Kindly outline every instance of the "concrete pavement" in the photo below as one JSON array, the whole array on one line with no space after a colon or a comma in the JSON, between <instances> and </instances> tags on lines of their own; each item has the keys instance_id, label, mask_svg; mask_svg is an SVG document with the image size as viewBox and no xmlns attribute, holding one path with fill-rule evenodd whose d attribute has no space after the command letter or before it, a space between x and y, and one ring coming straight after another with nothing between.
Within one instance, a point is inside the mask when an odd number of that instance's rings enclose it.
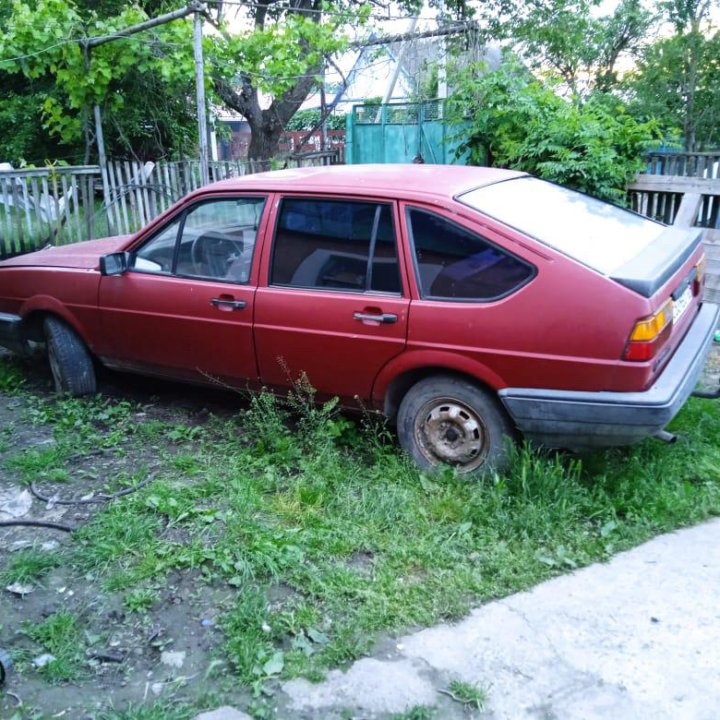
<instances>
[{"instance_id":1,"label":"concrete pavement","mask_svg":"<svg viewBox=\"0 0 720 720\"><path fill-rule=\"evenodd\" d=\"M720 716L720 519L699 526L662 536L610 560L544 583L528 591L482 606L457 625L442 625L400 638L375 657L359 660L345 672L333 671L322 684L296 680L283 684L278 718L384 718L420 705L437 707L437 718L467 718L473 715L441 692L453 680L462 680L487 690L486 710L473 716L498 720L717 720Z\"/></svg>"}]
</instances>

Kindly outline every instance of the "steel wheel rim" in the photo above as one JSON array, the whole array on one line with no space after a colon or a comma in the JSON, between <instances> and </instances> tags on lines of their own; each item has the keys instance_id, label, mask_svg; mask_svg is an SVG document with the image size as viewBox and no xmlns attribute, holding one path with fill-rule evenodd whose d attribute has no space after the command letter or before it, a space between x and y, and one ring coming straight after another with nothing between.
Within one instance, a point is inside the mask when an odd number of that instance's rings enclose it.
<instances>
[{"instance_id":1,"label":"steel wheel rim","mask_svg":"<svg viewBox=\"0 0 720 720\"><path fill-rule=\"evenodd\" d=\"M467 404L455 398L441 397L429 401L419 410L414 423L414 434L417 445L424 457L432 464L446 463L458 467L467 472L478 468L487 458L489 447L488 429L481 416Z\"/></svg>"}]
</instances>

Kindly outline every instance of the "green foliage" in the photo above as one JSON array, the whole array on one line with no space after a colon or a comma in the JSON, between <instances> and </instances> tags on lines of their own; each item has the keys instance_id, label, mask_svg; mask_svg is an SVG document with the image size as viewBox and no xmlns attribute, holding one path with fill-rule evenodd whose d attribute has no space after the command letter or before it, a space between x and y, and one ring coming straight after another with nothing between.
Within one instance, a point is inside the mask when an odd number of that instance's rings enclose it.
<instances>
[{"instance_id":1,"label":"green foliage","mask_svg":"<svg viewBox=\"0 0 720 720\"><path fill-rule=\"evenodd\" d=\"M643 166L642 156L652 142L661 137L655 121L639 122L628 113L622 102L607 95L597 94L584 103L570 101L560 96L552 84L535 79L514 62L507 62L495 72L485 72L484 66L474 65L458 73L456 88L448 101L449 121L463 126L459 154L468 149L472 163L481 164L487 151L491 165L523 170L603 199L622 201L627 184Z\"/></svg>"},{"instance_id":2,"label":"green foliage","mask_svg":"<svg viewBox=\"0 0 720 720\"><path fill-rule=\"evenodd\" d=\"M720 145L720 82L720 31L707 36L700 32L692 31L659 40L647 48L633 73L627 79L625 85L632 98L630 109L640 119L656 117L668 134L675 130L683 134L686 149L710 149Z\"/></svg>"},{"instance_id":3,"label":"green foliage","mask_svg":"<svg viewBox=\"0 0 720 720\"><path fill-rule=\"evenodd\" d=\"M489 36L494 39L501 37L509 41L526 64L542 75L549 70L561 79L573 93L583 95L596 89L608 90L615 81L615 68L619 57L624 54L635 55L655 20L655 16L645 8L641 0L620 0L609 13L598 0L535 0L523 3L500 2L486 4L481 11L490 29Z\"/></svg>"},{"instance_id":4,"label":"green foliage","mask_svg":"<svg viewBox=\"0 0 720 720\"><path fill-rule=\"evenodd\" d=\"M62 143L78 148L93 105L98 104L103 109L109 148L120 154L156 154L167 146L186 142L193 125L192 108L188 108L187 97L192 92L193 72L190 22L171 23L157 28L150 34L126 38L99 46L87 54L81 45L84 38L108 35L146 19L147 15L139 6L126 2L116 15L108 16L63 0L40 0L34 3L13 0L10 15L4 20L0 40L0 75L16 83L19 76L42 89L38 95L19 94L27 100L14 101L26 115L41 112L44 128ZM38 150L21 137L16 140L8 157L16 161ZM127 102L139 94L145 99L143 103Z\"/></svg>"},{"instance_id":5,"label":"green foliage","mask_svg":"<svg viewBox=\"0 0 720 720\"><path fill-rule=\"evenodd\" d=\"M285 129L289 131L309 131L314 128L319 126L321 115L320 109L307 109L298 111L287 124ZM344 115L332 114L326 119L328 130L344 130L346 121Z\"/></svg>"}]
</instances>

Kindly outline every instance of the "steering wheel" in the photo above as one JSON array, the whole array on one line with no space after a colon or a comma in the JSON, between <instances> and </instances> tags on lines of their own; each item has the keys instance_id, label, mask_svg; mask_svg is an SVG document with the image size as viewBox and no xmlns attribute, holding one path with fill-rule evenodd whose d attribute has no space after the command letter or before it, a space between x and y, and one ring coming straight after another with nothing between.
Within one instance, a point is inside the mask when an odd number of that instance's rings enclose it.
<instances>
[{"instance_id":1,"label":"steering wheel","mask_svg":"<svg viewBox=\"0 0 720 720\"><path fill-rule=\"evenodd\" d=\"M243 243L229 238L223 234L210 231L200 235L193 239L191 246L191 260L199 274L217 278L225 278L232 264L241 257L243 250Z\"/></svg>"}]
</instances>

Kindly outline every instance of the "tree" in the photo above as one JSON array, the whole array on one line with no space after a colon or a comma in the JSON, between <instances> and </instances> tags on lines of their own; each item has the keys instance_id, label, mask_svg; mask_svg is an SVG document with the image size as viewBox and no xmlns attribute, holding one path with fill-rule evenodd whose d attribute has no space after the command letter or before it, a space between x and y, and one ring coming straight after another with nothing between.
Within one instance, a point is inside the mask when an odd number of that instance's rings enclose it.
<instances>
[{"instance_id":1,"label":"tree","mask_svg":"<svg viewBox=\"0 0 720 720\"><path fill-rule=\"evenodd\" d=\"M491 35L504 37L528 66L540 74L549 72L560 77L573 96L578 100L596 90L607 91L615 84L617 61L625 54L636 55L656 17L644 8L639 0L621 0L611 14L598 15L600 0L528 0L522 3L510 3L501 1L498 5L489 5L484 15Z\"/></svg>"},{"instance_id":2,"label":"tree","mask_svg":"<svg viewBox=\"0 0 720 720\"><path fill-rule=\"evenodd\" d=\"M716 146L720 141L720 129L717 124L720 112L720 32L709 33L709 0L674 0L663 5L668 19L676 30L673 36L659 40L648 47L642 56L635 71L625 82L633 98L632 109L637 116L643 118L652 116L659 119L668 132L674 128L680 129L685 149L691 153L699 148Z\"/></svg>"},{"instance_id":3,"label":"tree","mask_svg":"<svg viewBox=\"0 0 720 720\"><path fill-rule=\"evenodd\" d=\"M30 101L42 101L41 111L44 126L52 136L70 147L78 148L84 136L86 161L91 145L91 109L95 104L102 106L108 129L108 145L123 154L145 158L165 154L194 133L194 117L187 101L193 86L191 31L188 23L177 23L158 28L141 39L130 37L89 51L86 42L93 37L107 35L148 18L142 7L119 0L100 6L106 14L110 8L117 14L108 15L62 0L39 0L31 5L23 0L14 0L8 13L0 17L3 33L0 43L0 74L19 87L23 84L40 89ZM143 103L126 102L140 97ZM154 8L158 3L145 3Z\"/></svg>"},{"instance_id":4,"label":"tree","mask_svg":"<svg viewBox=\"0 0 720 720\"><path fill-rule=\"evenodd\" d=\"M369 15L369 5L343 5L341 0L331 3L320 0L299 0L290 5L274 0L263 0L247 9L247 19L252 23L253 32L243 37L230 35L226 28L221 28L223 43L216 46L212 66L213 84L218 95L227 106L244 116L251 128L251 139L247 154L251 160L265 161L276 153L281 133L320 79L325 58L346 47L348 42L341 30L350 23L362 23ZM269 106L262 108L261 92L272 97Z\"/></svg>"},{"instance_id":5,"label":"tree","mask_svg":"<svg viewBox=\"0 0 720 720\"><path fill-rule=\"evenodd\" d=\"M487 73L483 66L472 66L458 74L456 88L449 98L448 113L449 120L461 128L461 136L466 139L457 152L469 151L471 162L523 170L601 198L622 202L627 184L643 167L642 157L648 146L660 137L656 122L638 122L626 110L621 101L604 94L597 94L581 104L561 97L551 83L536 79L516 61L509 61L496 71Z\"/></svg>"}]
</instances>

